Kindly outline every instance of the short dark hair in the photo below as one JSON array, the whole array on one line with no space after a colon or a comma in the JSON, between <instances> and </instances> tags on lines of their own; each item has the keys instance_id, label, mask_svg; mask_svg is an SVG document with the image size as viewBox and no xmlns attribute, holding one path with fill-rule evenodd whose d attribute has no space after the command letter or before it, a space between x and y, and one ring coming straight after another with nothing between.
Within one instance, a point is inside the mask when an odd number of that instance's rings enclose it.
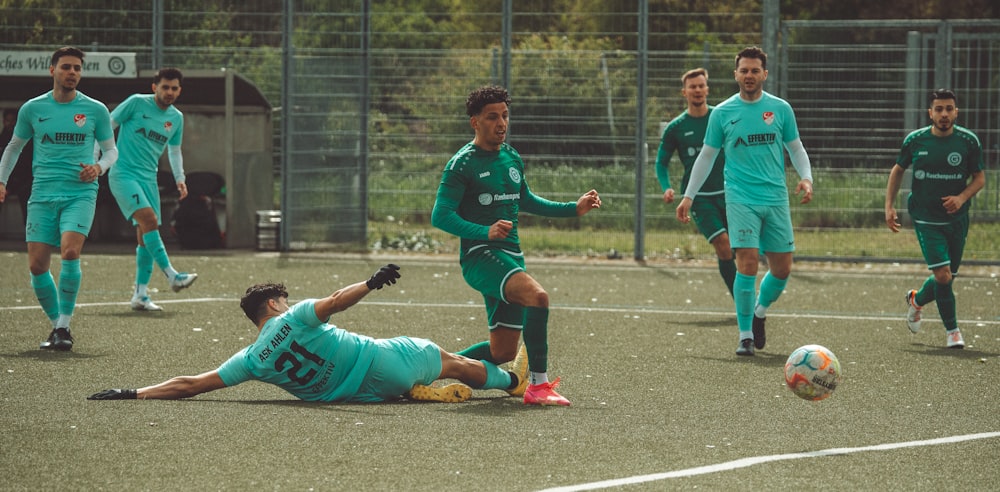
<instances>
[{"instance_id":1,"label":"short dark hair","mask_svg":"<svg viewBox=\"0 0 1000 492\"><path fill-rule=\"evenodd\" d=\"M933 107L933 100L945 100L952 99L957 107L958 102L957 97L953 90L945 88L934 89L929 95L928 98L928 105Z\"/></svg>"},{"instance_id":2,"label":"short dark hair","mask_svg":"<svg viewBox=\"0 0 1000 492\"><path fill-rule=\"evenodd\" d=\"M735 58L735 63L738 68L740 58L755 58L760 60L762 68L766 70L767 60L767 54L763 50L756 46L751 46L745 48L738 53Z\"/></svg>"},{"instance_id":3,"label":"short dark hair","mask_svg":"<svg viewBox=\"0 0 1000 492\"><path fill-rule=\"evenodd\" d=\"M509 106L511 103L511 99L506 89L498 86L485 86L474 90L469 95L466 102L466 108L468 116L472 117L478 115L486 105L502 102Z\"/></svg>"},{"instance_id":4,"label":"short dark hair","mask_svg":"<svg viewBox=\"0 0 1000 492\"><path fill-rule=\"evenodd\" d=\"M708 71L704 68L699 67L694 69L689 70L681 76L682 87L685 85L687 80L698 76L704 76L708 80Z\"/></svg>"},{"instance_id":5,"label":"short dark hair","mask_svg":"<svg viewBox=\"0 0 1000 492\"><path fill-rule=\"evenodd\" d=\"M84 58L84 52L78 48L70 46L66 46L58 49L54 52L52 56L50 66L56 66L60 58L64 56L72 56L80 58L82 61Z\"/></svg>"},{"instance_id":6,"label":"short dark hair","mask_svg":"<svg viewBox=\"0 0 1000 492\"><path fill-rule=\"evenodd\" d=\"M280 298L288 298L288 291L282 283L276 283L266 282L252 285L247 289L240 302L240 306L248 318L256 325L266 312L266 305L268 300Z\"/></svg>"},{"instance_id":7,"label":"short dark hair","mask_svg":"<svg viewBox=\"0 0 1000 492\"><path fill-rule=\"evenodd\" d=\"M183 76L182 72L178 69L173 67L165 67L160 69L154 74L153 79L153 83L155 84L159 83L162 79L171 80L176 80L179 82L183 82Z\"/></svg>"}]
</instances>

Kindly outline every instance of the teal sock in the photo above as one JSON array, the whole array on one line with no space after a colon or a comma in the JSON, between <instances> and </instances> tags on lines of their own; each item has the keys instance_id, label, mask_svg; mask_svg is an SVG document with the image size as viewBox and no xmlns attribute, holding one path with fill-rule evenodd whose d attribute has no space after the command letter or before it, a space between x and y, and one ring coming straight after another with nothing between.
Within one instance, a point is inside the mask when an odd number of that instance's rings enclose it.
<instances>
[{"instance_id":1,"label":"teal sock","mask_svg":"<svg viewBox=\"0 0 1000 492\"><path fill-rule=\"evenodd\" d=\"M752 320L755 298L755 291L756 277L737 272L734 281L734 298L736 310L736 314L740 335L740 339L752 338Z\"/></svg>"},{"instance_id":2,"label":"teal sock","mask_svg":"<svg viewBox=\"0 0 1000 492\"><path fill-rule=\"evenodd\" d=\"M917 292L915 296L915 301L918 306L923 306L936 300L936 282L933 275L929 275L925 280L921 287Z\"/></svg>"},{"instance_id":3,"label":"teal sock","mask_svg":"<svg viewBox=\"0 0 1000 492\"><path fill-rule=\"evenodd\" d=\"M165 272L172 268L162 239L158 230L155 229L146 233L142 236L145 247L159 268Z\"/></svg>"},{"instance_id":4,"label":"teal sock","mask_svg":"<svg viewBox=\"0 0 1000 492\"><path fill-rule=\"evenodd\" d=\"M140 245L136 249L136 285L148 285L152 275L154 260L147 248Z\"/></svg>"},{"instance_id":5,"label":"teal sock","mask_svg":"<svg viewBox=\"0 0 1000 492\"><path fill-rule=\"evenodd\" d=\"M547 323L549 312L548 307L526 307L524 314L523 332L522 335L528 356L529 364L529 371L537 373L543 373L547 372L547 356L548 352L547 335Z\"/></svg>"},{"instance_id":6,"label":"teal sock","mask_svg":"<svg viewBox=\"0 0 1000 492\"><path fill-rule=\"evenodd\" d=\"M82 276L79 259L69 260L61 260L61 268L58 287L59 313L61 315L71 316L75 309L75 305L81 282Z\"/></svg>"},{"instance_id":7,"label":"teal sock","mask_svg":"<svg viewBox=\"0 0 1000 492\"><path fill-rule=\"evenodd\" d=\"M511 373L501 368L495 364L485 360L481 360L486 369L486 382L480 389L508 389L512 384Z\"/></svg>"},{"instance_id":8,"label":"teal sock","mask_svg":"<svg viewBox=\"0 0 1000 492\"><path fill-rule=\"evenodd\" d=\"M734 289L733 287L737 270L734 259L722 260L724 259L718 259L718 269L732 297Z\"/></svg>"},{"instance_id":9,"label":"teal sock","mask_svg":"<svg viewBox=\"0 0 1000 492\"><path fill-rule=\"evenodd\" d=\"M764 276L761 282L758 297L756 303L761 306L766 310L771 304L779 298L787 284L787 279L780 279L773 275L768 271Z\"/></svg>"},{"instance_id":10,"label":"teal sock","mask_svg":"<svg viewBox=\"0 0 1000 492\"><path fill-rule=\"evenodd\" d=\"M958 328L957 321L957 312L956 303L952 286L953 280L946 284L934 283L934 293L938 311L946 330L953 330Z\"/></svg>"},{"instance_id":11,"label":"teal sock","mask_svg":"<svg viewBox=\"0 0 1000 492\"><path fill-rule=\"evenodd\" d=\"M54 321L58 318L59 312L59 303L57 289L53 278L51 272L47 271L38 275L31 274L31 284L43 311L50 320Z\"/></svg>"},{"instance_id":12,"label":"teal sock","mask_svg":"<svg viewBox=\"0 0 1000 492\"><path fill-rule=\"evenodd\" d=\"M493 359L491 352L489 341L484 341L475 344L456 353L458 354L475 360L484 360L495 364L496 363Z\"/></svg>"}]
</instances>

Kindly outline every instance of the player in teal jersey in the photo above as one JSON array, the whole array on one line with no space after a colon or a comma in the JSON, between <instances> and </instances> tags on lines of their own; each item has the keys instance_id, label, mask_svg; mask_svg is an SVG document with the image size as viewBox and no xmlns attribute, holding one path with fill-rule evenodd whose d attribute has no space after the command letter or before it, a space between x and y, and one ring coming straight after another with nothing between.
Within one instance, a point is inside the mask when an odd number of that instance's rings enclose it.
<instances>
[{"instance_id":1,"label":"player in teal jersey","mask_svg":"<svg viewBox=\"0 0 1000 492\"><path fill-rule=\"evenodd\" d=\"M260 332L255 342L234 355L217 369L192 377L176 377L156 385L138 389L119 389L105 390L88 397L95 400L142 399L175 399L184 398L253 380L274 384L303 400L312 401L365 403L396 400L403 396L422 401L461 402L471 397L471 388L507 390L520 384L516 376L487 361L479 361L446 352L429 340L406 337L375 339L338 328L328 322L332 315L353 306L373 290L395 283L400 276L398 266L390 264L380 268L369 280L347 286L322 299L307 299L289 307L285 285L269 283L250 286L241 300L241 307ZM437 379L457 379L463 382L440 387L429 386Z\"/></svg>"},{"instance_id":2,"label":"player in teal jersey","mask_svg":"<svg viewBox=\"0 0 1000 492\"><path fill-rule=\"evenodd\" d=\"M43 311L51 321L52 330L47 340L40 345L41 349L71 350L74 341L69 329L81 281L80 255L94 218L98 188L97 178L111 167L118 157L107 106L76 90L82 74L84 52L74 47L63 47L53 53L49 72L53 78L53 90L28 101L20 109L12 138L0 158L0 203L6 198L6 183L19 156L28 141L32 141L34 150L32 170L33 181L26 226L26 239L32 285ZM58 288L50 271L51 255L54 247L60 247L61 261ZM95 143L104 154L95 164Z\"/></svg>"},{"instance_id":3,"label":"player in teal jersey","mask_svg":"<svg viewBox=\"0 0 1000 492\"><path fill-rule=\"evenodd\" d=\"M510 393L515 396L522 396L526 404L551 405L570 405L569 401L555 391L560 379L549 382L547 371L548 346L547 331L549 308L549 295L536 280L526 272L518 237L518 215L520 211L551 217L578 217L601 205L600 197L595 190L588 191L575 202L553 202L532 194L525 177L523 161L517 151L505 142L509 126L509 94L503 87L488 86L475 89L467 98L466 111L476 136L450 159L443 172L431 218L432 225L461 238L460 260L465 281L484 296L490 333L489 340L476 344L458 353L468 357L485 360L498 364L527 356L530 370L530 386ZM523 330L524 345L519 351L518 342Z\"/></svg>"},{"instance_id":4,"label":"player in teal jersey","mask_svg":"<svg viewBox=\"0 0 1000 492\"><path fill-rule=\"evenodd\" d=\"M176 292L189 286L197 279L197 274L178 272L172 266L159 231L161 220L159 191L157 181L158 162L165 148L181 201L187 196L181 147L184 125L183 115L173 104L181 92L182 72L175 68L162 68L154 74L152 86L153 94L134 94L114 109L111 115L113 128L120 127L118 139L119 160L109 173L110 188L123 214L136 225L136 279L130 306L136 311L161 311L162 307L152 302L148 293L148 286L152 273L154 262L166 276L172 290Z\"/></svg>"},{"instance_id":5,"label":"player in teal jersey","mask_svg":"<svg viewBox=\"0 0 1000 492\"><path fill-rule=\"evenodd\" d=\"M684 169L680 190L685 190L689 182L691 169L702 146L710 113L714 108L706 103L709 91L707 71L702 67L686 71L681 77L682 87L681 93L687 104L686 111L669 122L662 135L655 166L658 180L662 188L664 203L669 204L674 202L675 192L671 184L668 168L672 154L676 151ZM721 152L716 159L709 175L692 205L691 214L699 230L715 249L720 273L731 296L736 272L736 267L727 229L723 170L725 158Z\"/></svg>"},{"instance_id":6,"label":"player in teal jersey","mask_svg":"<svg viewBox=\"0 0 1000 492\"><path fill-rule=\"evenodd\" d=\"M739 83L740 91L716 107L710 115L703 147L692 169L690 181L676 212L677 219L689 223L692 201L705 181L720 150L725 152L725 191L729 230L736 233L729 237L736 256L737 272L733 287L739 334L738 355L753 356L755 349L763 349L766 341L765 325L767 309L783 292L791 272L794 244L785 171L784 150L788 151L792 163L800 178L794 193L803 195L799 203L810 203L813 193L811 167L808 156L801 142L792 107L785 101L762 90L767 76L767 55L757 47L748 47L736 55L735 80ZM769 270L761 280L759 296L755 290L759 250L766 254Z\"/></svg>"},{"instance_id":7,"label":"player in teal jersey","mask_svg":"<svg viewBox=\"0 0 1000 492\"><path fill-rule=\"evenodd\" d=\"M955 124L958 116L957 97L951 89L938 89L931 93L928 114L932 122L930 126L913 131L906 137L889 177L885 202L885 218L888 226L894 233L901 230L894 204L906 169L913 169L912 189L908 197L908 209L925 260L932 273L924 282L919 290L910 290L906 295L908 327L915 334L920 330L922 305L935 301L946 331L946 347L964 349L964 341L957 323L957 310L952 284L959 270L968 233L970 200L985 186L985 176L982 146L977 136L967 129Z\"/></svg>"}]
</instances>

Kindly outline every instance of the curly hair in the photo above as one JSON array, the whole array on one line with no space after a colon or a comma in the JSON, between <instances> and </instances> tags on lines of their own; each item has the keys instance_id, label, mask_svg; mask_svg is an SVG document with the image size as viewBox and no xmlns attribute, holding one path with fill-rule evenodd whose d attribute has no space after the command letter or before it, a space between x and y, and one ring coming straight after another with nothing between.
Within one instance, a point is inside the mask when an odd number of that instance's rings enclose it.
<instances>
[{"instance_id":1,"label":"curly hair","mask_svg":"<svg viewBox=\"0 0 1000 492\"><path fill-rule=\"evenodd\" d=\"M282 283L269 283L254 284L247 289L240 302L240 306L248 318L256 325L266 312L267 301L283 297L288 298L288 291Z\"/></svg>"},{"instance_id":2,"label":"curly hair","mask_svg":"<svg viewBox=\"0 0 1000 492\"><path fill-rule=\"evenodd\" d=\"M173 67L165 67L160 69L154 74L153 81L154 84L158 84L162 79L171 80L177 80L178 82L182 82L183 76L182 72L178 69Z\"/></svg>"},{"instance_id":3,"label":"curly hair","mask_svg":"<svg viewBox=\"0 0 1000 492\"><path fill-rule=\"evenodd\" d=\"M485 86L472 91L469 95L466 102L466 108L468 116L472 117L478 115L486 105L502 102L509 106L511 103L511 99L506 89L498 86Z\"/></svg>"}]
</instances>

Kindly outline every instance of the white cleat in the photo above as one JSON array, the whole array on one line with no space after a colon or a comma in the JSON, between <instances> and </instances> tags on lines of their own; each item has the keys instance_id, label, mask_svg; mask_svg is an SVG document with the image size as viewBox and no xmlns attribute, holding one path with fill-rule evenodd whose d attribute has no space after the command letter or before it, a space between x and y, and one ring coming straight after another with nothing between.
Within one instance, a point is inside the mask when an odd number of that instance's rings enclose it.
<instances>
[{"instance_id":1,"label":"white cleat","mask_svg":"<svg viewBox=\"0 0 1000 492\"><path fill-rule=\"evenodd\" d=\"M955 330L948 331L946 332L947 338L947 343L946 347L952 349L963 349L965 344L964 345L964 340L960 330L956 328Z\"/></svg>"},{"instance_id":2,"label":"white cleat","mask_svg":"<svg viewBox=\"0 0 1000 492\"><path fill-rule=\"evenodd\" d=\"M172 281L170 281L170 286L173 292L177 292L188 287L193 284L198 277L198 275L194 273L177 273Z\"/></svg>"},{"instance_id":3,"label":"white cleat","mask_svg":"<svg viewBox=\"0 0 1000 492\"><path fill-rule=\"evenodd\" d=\"M153 302L148 296L144 296L140 298L138 297L133 297L130 303L131 309L135 311L162 311L161 307Z\"/></svg>"}]
</instances>

